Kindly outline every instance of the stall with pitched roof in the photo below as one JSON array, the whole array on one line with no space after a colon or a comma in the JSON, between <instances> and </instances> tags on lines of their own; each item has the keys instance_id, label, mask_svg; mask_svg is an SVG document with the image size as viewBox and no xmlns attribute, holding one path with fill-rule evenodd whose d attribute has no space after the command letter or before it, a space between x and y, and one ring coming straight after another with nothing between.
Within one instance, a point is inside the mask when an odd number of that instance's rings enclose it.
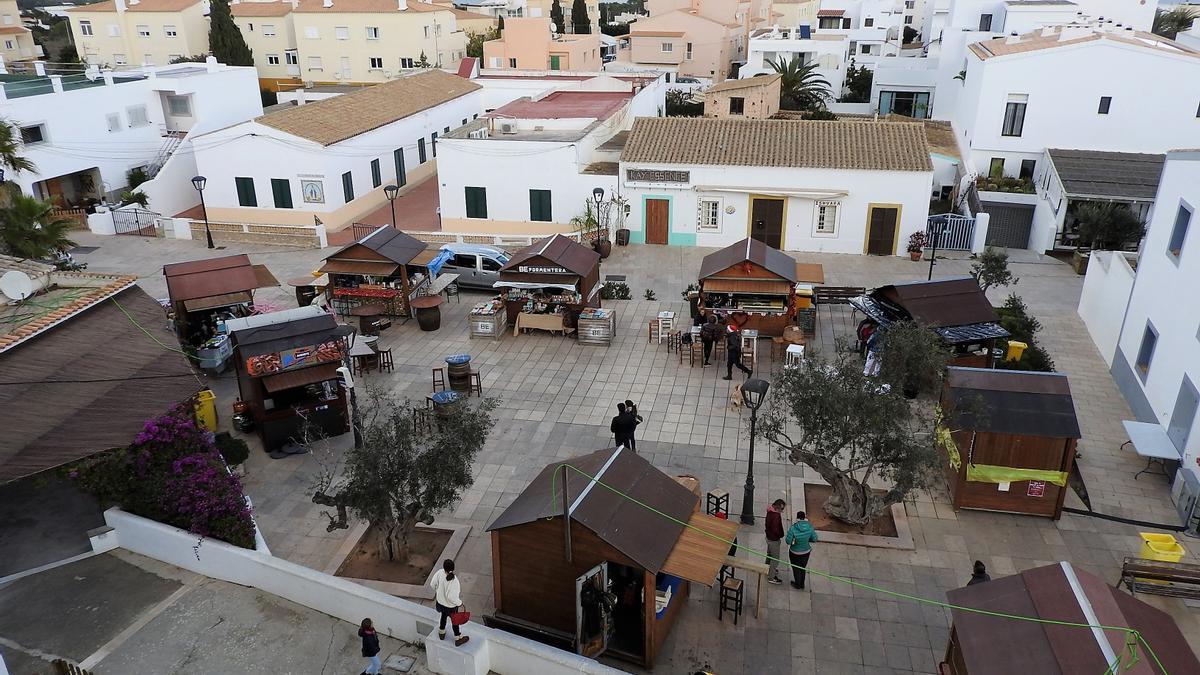
<instances>
[{"instance_id":1,"label":"stall with pitched roof","mask_svg":"<svg viewBox=\"0 0 1200 675\"><path fill-rule=\"evenodd\" d=\"M799 263L790 256L755 239L747 238L706 256L702 261L699 278L700 292L699 311L706 316L715 314L722 320L743 329L756 330L760 336L780 336L795 317L797 284L823 283L824 278L822 265Z\"/></svg>"},{"instance_id":2,"label":"stall with pitched roof","mask_svg":"<svg viewBox=\"0 0 1200 675\"><path fill-rule=\"evenodd\" d=\"M1040 372L949 367L942 395L937 436L955 509L968 508L1046 516L1055 519L1060 518L1080 433L1068 380L1065 374Z\"/></svg>"},{"instance_id":3,"label":"stall with pitched roof","mask_svg":"<svg viewBox=\"0 0 1200 675\"><path fill-rule=\"evenodd\" d=\"M425 243L396 228L386 226L373 231L356 242L343 247L327 257L319 272L330 275L327 290L331 305L339 315L349 315L358 306L380 306L382 315L412 317L412 300L424 294L448 257L446 252L427 247Z\"/></svg>"},{"instance_id":4,"label":"stall with pitched roof","mask_svg":"<svg viewBox=\"0 0 1200 675\"><path fill-rule=\"evenodd\" d=\"M576 330L580 312L587 308L600 308L599 254L561 234L554 234L518 251L500 271L500 278L494 285L500 290L508 323L514 326L514 335L522 329L540 329L565 333Z\"/></svg>"},{"instance_id":5,"label":"stall with pitched roof","mask_svg":"<svg viewBox=\"0 0 1200 675\"><path fill-rule=\"evenodd\" d=\"M619 447L549 464L490 526L495 614L487 618L489 624L593 657L607 653L652 669L661 646L688 597L690 584L714 585L737 531L737 523L716 518L699 511L699 483L692 477L670 477L627 448ZM596 590L613 596L596 598ZM651 506L657 514L636 502Z\"/></svg>"}]
</instances>

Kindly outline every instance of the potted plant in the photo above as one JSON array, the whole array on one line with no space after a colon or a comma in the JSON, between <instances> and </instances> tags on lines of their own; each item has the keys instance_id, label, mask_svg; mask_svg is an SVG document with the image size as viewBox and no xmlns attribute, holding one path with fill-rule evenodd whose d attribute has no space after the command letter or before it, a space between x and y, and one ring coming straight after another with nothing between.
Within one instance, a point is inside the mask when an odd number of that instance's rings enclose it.
<instances>
[{"instance_id":1,"label":"potted plant","mask_svg":"<svg viewBox=\"0 0 1200 675\"><path fill-rule=\"evenodd\" d=\"M925 231L915 231L910 235L906 249L910 256L910 259L915 262L920 260L924 248L927 242Z\"/></svg>"},{"instance_id":2,"label":"potted plant","mask_svg":"<svg viewBox=\"0 0 1200 675\"><path fill-rule=\"evenodd\" d=\"M240 475L244 475L244 463L249 457L249 446L244 440L237 438L226 432L220 432L215 435L214 442L219 452L231 470Z\"/></svg>"}]
</instances>

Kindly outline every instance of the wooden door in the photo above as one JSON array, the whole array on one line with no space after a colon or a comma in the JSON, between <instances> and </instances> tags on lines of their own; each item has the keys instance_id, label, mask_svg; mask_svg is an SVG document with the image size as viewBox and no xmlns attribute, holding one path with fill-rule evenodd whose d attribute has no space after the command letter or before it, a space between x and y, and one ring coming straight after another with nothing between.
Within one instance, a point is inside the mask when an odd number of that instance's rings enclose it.
<instances>
[{"instance_id":1,"label":"wooden door","mask_svg":"<svg viewBox=\"0 0 1200 675\"><path fill-rule=\"evenodd\" d=\"M766 199L756 198L752 200L751 229L751 237L762 242L768 246L778 249L782 249L782 239L784 207L784 199Z\"/></svg>"},{"instance_id":2,"label":"wooden door","mask_svg":"<svg viewBox=\"0 0 1200 675\"><path fill-rule=\"evenodd\" d=\"M646 244L657 244L664 245L668 243L669 220L670 202L665 199L646 199L645 204L645 225L646 229L645 240Z\"/></svg>"},{"instance_id":3,"label":"wooden door","mask_svg":"<svg viewBox=\"0 0 1200 675\"><path fill-rule=\"evenodd\" d=\"M870 217L867 247L867 253L873 255L895 255L895 249L899 209L895 207L872 207L870 211Z\"/></svg>"}]
</instances>

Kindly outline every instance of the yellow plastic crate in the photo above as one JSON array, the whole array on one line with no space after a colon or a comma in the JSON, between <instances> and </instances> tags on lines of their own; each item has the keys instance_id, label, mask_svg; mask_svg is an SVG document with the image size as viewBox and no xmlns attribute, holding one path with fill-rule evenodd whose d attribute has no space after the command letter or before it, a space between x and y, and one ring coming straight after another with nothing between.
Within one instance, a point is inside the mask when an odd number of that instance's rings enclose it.
<instances>
[{"instance_id":1,"label":"yellow plastic crate","mask_svg":"<svg viewBox=\"0 0 1200 675\"><path fill-rule=\"evenodd\" d=\"M1139 533L1143 541L1139 557L1146 559L1165 562L1180 562L1186 554L1186 550L1181 546L1173 535L1153 533Z\"/></svg>"}]
</instances>

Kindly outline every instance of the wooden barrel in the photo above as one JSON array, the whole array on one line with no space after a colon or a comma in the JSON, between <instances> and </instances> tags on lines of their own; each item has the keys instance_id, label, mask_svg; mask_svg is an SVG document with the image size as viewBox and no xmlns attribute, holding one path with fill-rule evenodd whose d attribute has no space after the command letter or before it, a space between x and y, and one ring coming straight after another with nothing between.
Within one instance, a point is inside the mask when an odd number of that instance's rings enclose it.
<instances>
[{"instance_id":1,"label":"wooden barrel","mask_svg":"<svg viewBox=\"0 0 1200 675\"><path fill-rule=\"evenodd\" d=\"M465 354L460 354L446 357L448 382L451 389L455 391L468 391L470 388L471 360L469 355Z\"/></svg>"}]
</instances>

